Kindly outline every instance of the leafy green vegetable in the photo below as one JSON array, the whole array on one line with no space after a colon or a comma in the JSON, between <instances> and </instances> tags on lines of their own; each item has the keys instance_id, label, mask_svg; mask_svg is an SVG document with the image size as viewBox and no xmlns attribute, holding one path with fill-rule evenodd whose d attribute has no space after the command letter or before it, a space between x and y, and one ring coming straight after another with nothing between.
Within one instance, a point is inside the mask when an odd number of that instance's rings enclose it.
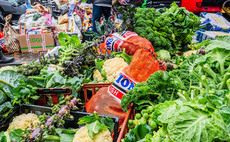
<instances>
[{"instance_id":1,"label":"leafy green vegetable","mask_svg":"<svg viewBox=\"0 0 230 142\"><path fill-rule=\"evenodd\" d=\"M174 100L178 98L178 95L177 97L176 92L180 89L185 89L185 87L183 83L180 78L179 78L175 72L177 72L176 70L171 72L158 71L154 73L150 76L146 82L144 82L136 84L134 88L127 93L129 94L127 94L122 97L121 104L123 110L126 111L129 104L132 102L136 104L142 100L148 100L153 102L153 104L163 102L167 100Z\"/></svg>"},{"instance_id":2,"label":"leafy green vegetable","mask_svg":"<svg viewBox=\"0 0 230 142\"><path fill-rule=\"evenodd\" d=\"M174 108L175 109L166 109L162 113L158 118L158 122L159 121L164 124L167 124L167 128L169 136L173 141L186 141L190 142L195 141L212 141L217 139L220 140L224 141L224 140L228 141L230 137L228 131L227 131L223 120L218 110L212 109L204 105L188 103L177 103Z\"/></svg>"},{"instance_id":3,"label":"leafy green vegetable","mask_svg":"<svg viewBox=\"0 0 230 142\"><path fill-rule=\"evenodd\" d=\"M112 132L114 127L114 123L112 119L113 118L111 118L107 116L108 117L99 117L99 116L95 111L92 115L88 115L81 118L79 120L78 124L86 124L86 125L88 129L90 138L93 139L93 136L98 133L102 130L104 130L109 129L111 133Z\"/></svg>"},{"instance_id":4,"label":"leafy green vegetable","mask_svg":"<svg viewBox=\"0 0 230 142\"><path fill-rule=\"evenodd\" d=\"M10 130L10 135L11 141L17 142L21 142L21 135L22 135L24 131L20 129L14 129Z\"/></svg>"},{"instance_id":5,"label":"leafy green vegetable","mask_svg":"<svg viewBox=\"0 0 230 142\"><path fill-rule=\"evenodd\" d=\"M4 131L0 132L0 142L7 142L7 139L5 135L4 136Z\"/></svg>"},{"instance_id":6,"label":"leafy green vegetable","mask_svg":"<svg viewBox=\"0 0 230 142\"><path fill-rule=\"evenodd\" d=\"M4 102L4 103L0 105L0 113L2 113L10 109L13 109L13 105L12 107L11 102L7 101L8 102Z\"/></svg>"},{"instance_id":7,"label":"leafy green vegetable","mask_svg":"<svg viewBox=\"0 0 230 142\"><path fill-rule=\"evenodd\" d=\"M151 127L146 124L145 125L141 124L142 125L139 125L128 133L126 136L126 139L125 137L124 142L129 142L140 141L140 140L145 138L145 136L149 133L151 133Z\"/></svg>"},{"instance_id":8,"label":"leafy green vegetable","mask_svg":"<svg viewBox=\"0 0 230 142\"><path fill-rule=\"evenodd\" d=\"M158 59L167 61L171 59L171 57L170 53L166 50L159 50L157 53L157 57Z\"/></svg>"},{"instance_id":9,"label":"leafy green vegetable","mask_svg":"<svg viewBox=\"0 0 230 142\"><path fill-rule=\"evenodd\" d=\"M186 10L186 9L182 7L178 7L175 2L173 2L170 8L165 10L167 11L161 13L158 11L157 13L154 8L137 8L137 11L134 17L135 22L134 27L134 32L138 33L140 36L145 38L152 42L153 46L156 51L158 51L162 49L168 50L171 54L175 54L180 52L186 49L186 46L191 43L192 40L192 36L199 26L200 25L200 21L198 17L197 17L192 13Z\"/></svg>"},{"instance_id":10,"label":"leafy green vegetable","mask_svg":"<svg viewBox=\"0 0 230 142\"><path fill-rule=\"evenodd\" d=\"M60 142L72 142L73 139L76 132L76 131L65 129L55 129L55 131L60 137Z\"/></svg>"},{"instance_id":11,"label":"leafy green vegetable","mask_svg":"<svg viewBox=\"0 0 230 142\"><path fill-rule=\"evenodd\" d=\"M131 61L133 56L131 56L125 53L125 48L123 51L119 52L113 52L114 57L120 57L124 59L129 65Z\"/></svg>"},{"instance_id":12,"label":"leafy green vegetable","mask_svg":"<svg viewBox=\"0 0 230 142\"><path fill-rule=\"evenodd\" d=\"M94 139L94 135L98 133L103 130L107 130L107 127L99 122L100 121L96 121L89 124L86 124L86 125L88 129L88 133L91 139Z\"/></svg>"},{"instance_id":13,"label":"leafy green vegetable","mask_svg":"<svg viewBox=\"0 0 230 142\"><path fill-rule=\"evenodd\" d=\"M5 94L1 89L2 88L3 90L3 86L1 87L0 88L0 105L6 101L7 100L7 96Z\"/></svg>"}]
</instances>

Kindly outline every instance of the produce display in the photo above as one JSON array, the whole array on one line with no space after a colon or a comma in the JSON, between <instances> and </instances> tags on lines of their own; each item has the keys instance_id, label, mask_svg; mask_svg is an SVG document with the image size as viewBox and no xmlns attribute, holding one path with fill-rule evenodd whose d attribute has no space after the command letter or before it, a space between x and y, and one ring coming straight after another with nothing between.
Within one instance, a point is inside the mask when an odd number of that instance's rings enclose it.
<instances>
[{"instance_id":1,"label":"produce display","mask_svg":"<svg viewBox=\"0 0 230 142\"><path fill-rule=\"evenodd\" d=\"M92 27L87 23L91 20L87 17L88 13L78 7L74 10L72 5L70 10L79 12L82 16L77 15L73 16L68 20L68 14L65 15L65 26L67 21L74 27L82 22L87 21L86 27L80 26L76 35L62 32L53 32L59 46L47 52L38 51L38 57L37 61L17 66L0 68L0 142L120 142L230 142L230 36L219 36L199 42L195 41L197 33L202 30L202 19L191 12L173 2L170 8L141 8L131 5L123 5L112 9L112 15L107 21L102 18L96 25L97 32L89 31Z\"/></svg>"},{"instance_id":2,"label":"produce display","mask_svg":"<svg viewBox=\"0 0 230 142\"><path fill-rule=\"evenodd\" d=\"M134 25L134 32L147 39L152 42L153 46L156 51L163 49L168 50L171 54L175 54L181 52L185 46L191 43L192 37L194 33L198 28L200 24L200 21L198 17L197 17L192 13L188 11L184 8L180 8L176 5L175 1L168 10L167 8L164 12L160 11L156 12L154 8L137 8L137 11L134 17L136 21Z\"/></svg>"},{"instance_id":3,"label":"produce display","mask_svg":"<svg viewBox=\"0 0 230 142\"><path fill-rule=\"evenodd\" d=\"M70 118L72 117L69 111L71 107L75 106L77 102L76 98L70 98L66 99L68 105L60 107L61 106L54 106L52 109L52 117L48 114L38 115L31 113L26 114L24 113L18 116L16 116L10 124L7 131L0 132L0 141L13 141L17 142L32 141L42 141L47 142L51 141L70 142L83 141L108 142L112 142L111 134L114 127L114 123L112 118L108 117L101 117L95 112L91 115L89 115L79 118L79 122L75 122L79 124L85 124L85 126L80 128L66 129L61 128L65 125L66 118Z\"/></svg>"},{"instance_id":4,"label":"produce display","mask_svg":"<svg viewBox=\"0 0 230 142\"><path fill-rule=\"evenodd\" d=\"M228 46L223 44L217 46L217 43L221 41L229 43L229 37L217 37L217 40L212 41L205 47L206 54L201 56L193 54L189 57L185 57L183 61L178 64L178 68L168 72L160 71L153 73L146 82L139 83L122 98L121 105L124 111L126 111L129 103L133 102L137 112L134 120L129 120L129 126L130 130L125 139L123 139L124 142L135 141L179 141L177 142L186 141L192 142L195 141L230 141L229 124L229 112L230 108L229 99L229 86L229 67L230 51Z\"/></svg>"}]
</instances>

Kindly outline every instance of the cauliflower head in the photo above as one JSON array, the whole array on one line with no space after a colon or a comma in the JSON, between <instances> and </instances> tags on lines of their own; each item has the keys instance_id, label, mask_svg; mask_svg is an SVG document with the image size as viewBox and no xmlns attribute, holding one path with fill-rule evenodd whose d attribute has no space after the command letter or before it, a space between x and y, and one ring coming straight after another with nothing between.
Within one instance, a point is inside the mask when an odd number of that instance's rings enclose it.
<instances>
[{"instance_id":1,"label":"cauliflower head","mask_svg":"<svg viewBox=\"0 0 230 142\"><path fill-rule=\"evenodd\" d=\"M101 74L98 69L95 69L93 72L93 78L96 79L97 77L97 81L102 81L103 79L102 75Z\"/></svg>"},{"instance_id":2,"label":"cauliflower head","mask_svg":"<svg viewBox=\"0 0 230 142\"><path fill-rule=\"evenodd\" d=\"M85 126L81 128L76 132L76 133L74 137L73 142L112 142L112 138L109 130L107 129L108 130L104 130L95 135L94 136L94 140L92 140L89 136L88 132L88 128Z\"/></svg>"},{"instance_id":3,"label":"cauliflower head","mask_svg":"<svg viewBox=\"0 0 230 142\"><path fill-rule=\"evenodd\" d=\"M40 122L36 114L30 113L26 114L22 114L18 116L16 116L10 124L8 128L8 130L12 129L12 128L25 130L26 128L31 126L31 122L35 128Z\"/></svg>"},{"instance_id":4,"label":"cauliflower head","mask_svg":"<svg viewBox=\"0 0 230 142\"><path fill-rule=\"evenodd\" d=\"M109 59L105 61L103 65L102 70L105 70L107 79L107 81L111 82L115 81L116 78L124 68L128 66L128 64L123 58L119 57L114 57L116 58ZM98 82L99 81L103 80L103 78L100 73L99 71L95 71L94 74L94 79L97 78L98 78Z\"/></svg>"}]
</instances>

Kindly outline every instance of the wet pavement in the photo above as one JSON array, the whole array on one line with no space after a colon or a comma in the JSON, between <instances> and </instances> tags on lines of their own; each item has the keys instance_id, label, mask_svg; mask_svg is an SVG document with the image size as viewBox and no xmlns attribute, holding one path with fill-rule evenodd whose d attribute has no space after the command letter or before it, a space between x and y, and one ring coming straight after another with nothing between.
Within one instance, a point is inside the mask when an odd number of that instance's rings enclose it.
<instances>
[{"instance_id":1,"label":"wet pavement","mask_svg":"<svg viewBox=\"0 0 230 142\"><path fill-rule=\"evenodd\" d=\"M15 53L13 54L5 54L5 56L10 57L14 57L14 62L6 64L5 63L3 64L0 63L0 66L15 66L24 64L28 63L32 63L30 62L35 61L38 59L38 53Z\"/></svg>"}]
</instances>

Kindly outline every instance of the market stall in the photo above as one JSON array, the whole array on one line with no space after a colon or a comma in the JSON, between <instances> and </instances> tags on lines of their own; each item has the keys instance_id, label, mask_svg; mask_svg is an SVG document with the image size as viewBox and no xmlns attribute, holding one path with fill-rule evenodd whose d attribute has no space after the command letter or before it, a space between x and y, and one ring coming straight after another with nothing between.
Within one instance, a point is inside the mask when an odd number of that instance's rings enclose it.
<instances>
[{"instance_id":1,"label":"market stall","mask_svg":"<svg viewBox=\"0 0 230 142\"><path fill-rule=\"evenodd\" d=\"M92 32L92 5L84 3L79 3L59 1L58 9L67 8L67 12L54 17L55 7L50 9L48 5L39 4L27 10L25 15L21 16L19 24L20 30L18 37L21 52L28 53L36 52L38 56L36 61L18 66L0 68L0 141L6 142L11 141L29 141L82 142L189 142L205 141L210 142L230 142L230 40L229 32L230 22L219 13L208 13L204 12L197 15L180 6L183 2L170 2L170 6L166 1L164 8L158 7L156 2L144 1L143 7L136 7L128 1L120 1L121 6L112 7L111 16L107 21L103 18L95 23L97 32Z\"/></svg>"}]
</instances>

